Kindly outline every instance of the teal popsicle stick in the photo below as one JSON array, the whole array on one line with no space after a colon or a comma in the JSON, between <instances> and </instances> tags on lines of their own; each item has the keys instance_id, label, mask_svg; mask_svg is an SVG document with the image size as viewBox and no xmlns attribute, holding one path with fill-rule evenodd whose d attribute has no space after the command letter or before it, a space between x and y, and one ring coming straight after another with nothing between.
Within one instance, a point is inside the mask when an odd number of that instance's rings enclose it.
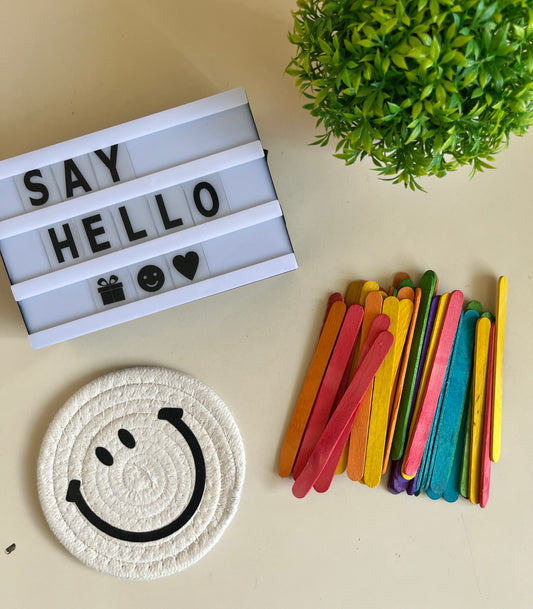
<instances>
[{"instance_id":1,"label":"teal popsicle stick","mask_svg":"<svg viewBox=\"0 0 533 609\"><path fill-rule=\"evenodd\" d=\"M428 270L422 276L419 283L421 294L419 309L415 325L412 344L405 378L391 450L391 460L397 460L402 458L405 447L410 412L412 407L413 395L418 367L431 303L436 288L437 277L434 271Z\"/></svg>"},{"instance_id":2,"label":"teal popsicle stick","mask_svg":"<svg viewBox=\"0 0 533 609\"><path fill-rule=\"evenodd\" d=\"M479 319L479 313L472 309L466 311L463 315L460 323L451 359L448 380L442 405L441 416L435 442L433 471L431 477L429 488L435 493L440 494L444 493L453 463L455 452L457 447L461 448L457 441L472 368L476 321Z\"/></svg>"},{"instance_id":3,"label":"teal popsicle stick","mask_svg":"<svg viewBox=\"0 0 533 609\"><path fill-rule=\"evenodd\" d=\"M469 424L468 408L464 407L457 442L457 450L456 450L450 474L443 497L447 502L456 502L460 494L461 476L462 472L463 452L460 447L464 446L467 426L467 422ZM470 385L469 383L468 396L470 393ZM467 489L468 487L468 478L467 480Z\"/></svg>"}]
</instances>

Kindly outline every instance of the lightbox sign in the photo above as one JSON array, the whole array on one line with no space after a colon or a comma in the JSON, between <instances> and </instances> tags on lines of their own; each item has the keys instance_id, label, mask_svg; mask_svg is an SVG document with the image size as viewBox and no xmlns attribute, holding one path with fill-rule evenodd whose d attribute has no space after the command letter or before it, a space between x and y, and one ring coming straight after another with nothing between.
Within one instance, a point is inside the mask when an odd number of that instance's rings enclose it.
<instances>
[{"instance_id":1,"label":"lightbox sign","mask_svg":"<svg viewBox=\"0 0 533 609\"><path fill-rule=\"evenodd\" d=\"M298 268L262 147L244 90L237 89L0 162L0 251L29 334L31 346L38 348Z\"/></svg>"}]
</instances>

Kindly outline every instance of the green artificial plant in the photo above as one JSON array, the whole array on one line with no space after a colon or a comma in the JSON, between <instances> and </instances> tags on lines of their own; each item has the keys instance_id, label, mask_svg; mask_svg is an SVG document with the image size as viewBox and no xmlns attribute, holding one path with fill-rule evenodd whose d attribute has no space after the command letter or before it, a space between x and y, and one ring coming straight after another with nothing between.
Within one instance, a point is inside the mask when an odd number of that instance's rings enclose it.
<instances>
[{"instance_id":1,"label":"green artificial plant","mask_svg":"<svg viewBox=\"0 0 533 609\"><path fill-rule=\"evenodd\" d=\"M315 143L326 146L332 136L337 142L337 156L349 164L369 156L382 176L415 189L420 187L418 178L428 175L441 177L463 165L471 165L473 173L489 167L495 153L508 144L510 134L524 135L533 119L533 2L529 0L384 0L298 0L290 40L296 47L296 54L287 68L303 95L311 100L305 106L324 130Z\"/></svg>"}]
</instances>

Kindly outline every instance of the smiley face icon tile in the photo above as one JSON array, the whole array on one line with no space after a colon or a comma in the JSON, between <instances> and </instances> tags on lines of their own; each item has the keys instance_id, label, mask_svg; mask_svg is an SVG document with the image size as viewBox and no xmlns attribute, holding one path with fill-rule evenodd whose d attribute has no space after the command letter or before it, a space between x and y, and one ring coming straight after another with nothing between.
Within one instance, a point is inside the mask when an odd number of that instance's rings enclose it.
<instances>
[{"instance_id":1,"label":"smiley face icon tile","mask_svg":"<svg viewBox=\"0 0 533 609\"><path fill-rule=\"evenodd\" d=\"M172 574L189 566L206 554L219 539L236 512L244 479L245 463L243 444L233 417L224 403L211 389L193 377L166 368L138 367L112 372L97 379L82 388L69 399L54 418L43 440L38 463L38 488L40 501L48 524L61 543L83 563L100 571L127 579L152 579Z\"/></svg>"}]
</instances>

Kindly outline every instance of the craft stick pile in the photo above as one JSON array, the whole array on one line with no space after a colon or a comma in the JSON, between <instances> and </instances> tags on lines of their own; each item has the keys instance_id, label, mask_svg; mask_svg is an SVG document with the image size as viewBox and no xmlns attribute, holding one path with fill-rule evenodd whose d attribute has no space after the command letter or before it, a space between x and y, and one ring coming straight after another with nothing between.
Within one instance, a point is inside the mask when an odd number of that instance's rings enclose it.
<instances>
[{"instance_id":1,"label":"craft stick pile","mask_svg":"<svg viewBox=\"0 0 533 609\"><path fill-rule=\"evenodd\" d=\"M484 312L478 300L465 303L461 290L437 295L438 280L434 271L426 271L416 286L407 273L397 273L390 288L386 291L373 281L353 281L343 296L337 292L330 296L319 339L281 449L279 476L294 476L293 494L301 499L312 489L322 493L328 490L335 476L346 472L349 478L375 488L388 470L388 489L393 493L426 494L431 498L454 502L461 495L484 508L489 498L491 463L499 460L501 442L502 374L507 292L507 280L503 276L498 279L496 313Z\"/></svg>"}]
</instances>

